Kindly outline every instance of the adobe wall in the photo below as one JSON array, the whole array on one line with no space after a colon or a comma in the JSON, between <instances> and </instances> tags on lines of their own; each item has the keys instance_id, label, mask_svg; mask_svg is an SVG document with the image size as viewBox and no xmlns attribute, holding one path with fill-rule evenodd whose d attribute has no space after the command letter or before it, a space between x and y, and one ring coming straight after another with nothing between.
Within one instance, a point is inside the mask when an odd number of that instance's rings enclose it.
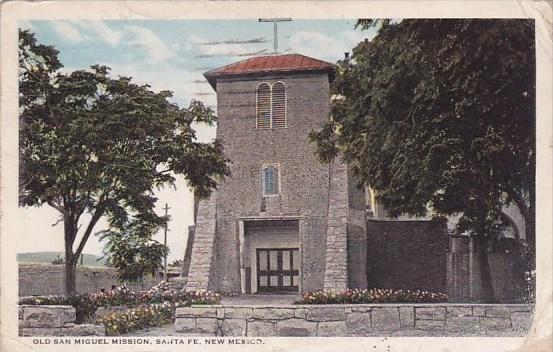
<instances>
[{"instance_id":1,"label":"adobe wall","mask_svg":"<svg viewBox=\"0 0 553 352\"><path fill-rule=\"evenodd\" d=\"M350 168L348 171L348 201L349 205L348 214L347 232L348 270L348 288L367 288L367 241L366 218L366 196L364 187L358 188L358 180L354 175Z\"/></svg>"},{"instance_id":2,"label":"adobe wall","mask_svg":"<svg viewBox=\"0 0 553 352\"><path fill-rule=\"evenodd\" d=\"M326 220L328 205L329 166L318 162L314 153L314 146L308 143L309 131L322 127L328 118L329 106L329 84L327 74L311 73L313 74L277 75L264 77L262 81L274 82L281 81L286 84L287 108L287 128L277 129L256 129L256 89L260 78L243 78L221 79L217 80L218 120L217 137L221 139L225 147L225 155L231 159L230 167L232 175L219 185L217 192L215 249L210 281L212 289L227 292L240 292L239 217L280 217L293 216L300 217L300 234L303 252L303 281L305 290L313 290L322 288L325 264L325 249L321 244L326 242ZM261 168L266 162L280 164L280 196L262 197Z\"/></svg>"},{"instance_id":3,"label":"adobe wall","mask_svg":"<svg viewBox=\"0 0 553 352\"><path fill-rule=\"evenodd\" d=\"M330 336L338 337L353 336L524 336L529 330L533 315L533 305L527 305L428 304L346 304L342 305L317 305L257 306L240 305L234 306L199 306L184 308L176 308L174 332L206 336Z\"/></svg>"},{"instance_id":4,"label":"adobe wall","mask_svg":"<svg viewBox=\"0 0 553 352\"><path fill-rule=\"evenodd\" d=\"M42 264L26 264L20 263L18 268L19 272L19 296L46 295L64 295L64 265ZM121 285L124 283L133 291L148 290L162 280L148 276L141 282L123 282L118 280L117 275L117 271L113 268L101 268L77 266L76 283L77 294L98 292L103 288L109 290L112 285Z\"/></svg>"},{"instance_id":5,"label":"adobe wall","mask_svg":"<svg viewBox=\"0 0 553 352\"><path fill-rule=\"evenodd\" d=\"M407 289L420 289L443 293L447 292L446 279L446 258L448 239L445 222L431 221L391 221L367 219L367 273L368 287Z\"/></svg>"},{"instance_id":6,"label":"adobe wall","mask_svg":"<svg viewBox=\"0 0 553 352\"><path fill-rule=\"evenodd\" d=\"M450 302L468 302L481 300L481 293L482 279L480 262L482 258L478 250L475 250L473 240L468 236L449 236L449 250L447 254L447 280L448 298ZM504 239L497 242L495 246L488 244L488 251L487 256L493 290L496 301L502 303L523 302L526 298L524 276L525 263L513 239Z\"/></svg>"}]
</instances>

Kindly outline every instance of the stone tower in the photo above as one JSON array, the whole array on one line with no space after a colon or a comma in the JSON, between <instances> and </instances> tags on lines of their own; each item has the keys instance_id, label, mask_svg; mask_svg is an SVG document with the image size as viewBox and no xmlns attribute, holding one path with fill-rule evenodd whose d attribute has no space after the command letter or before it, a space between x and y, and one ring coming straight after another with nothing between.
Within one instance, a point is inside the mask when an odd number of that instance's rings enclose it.
<instances>
[{"instance_id":1,"label":"stone tower","mask_svg":"<svg viewBox=\"0 0 553 352\"><path fill-rule=\"evenodd\" d=\"M308 132L320 129L329 117L329 82L334 78L334 64L297 54L255 57L206 72L205 77L217 93L218 118L217 137L222 140L226 155L231 161L231 176L220 183L209 199L200 200L198 209L186 290L207 289L231 293L292 292L303 292L321 289L342 289L366 286L366 255L365 200L364 190L358 188L348 168L343 163L322 164L317 161L313 146L308 141Z\"/></svg>"}]
</instances>

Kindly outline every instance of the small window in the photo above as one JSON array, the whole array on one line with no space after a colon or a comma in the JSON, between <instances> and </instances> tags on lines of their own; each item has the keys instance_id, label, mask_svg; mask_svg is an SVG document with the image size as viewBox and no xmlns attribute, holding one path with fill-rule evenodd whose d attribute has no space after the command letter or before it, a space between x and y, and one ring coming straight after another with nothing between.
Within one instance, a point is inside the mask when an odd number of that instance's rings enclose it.
<instances>
[{"instance_id":1,"label":"small window","mask_svg":"<svg viewBox=\"0 0 553 352\"><path fill-rule=\"evenodd\" d=\"M272 103L271 101L272 109L272 128L286 128L286 102L285 87L282 82L278 82L273 85L272 90Z\"/></svg>"},{"instance_id":2,"label":"small window","mask_svg":"<svg viewBox=\"0 0 553 352\"><path fill-rule=\"evenodd\" d=\"M262 172L263 195L268 196L279 195L279 170L277 165L264 165Z\"/></svg>"},{"instance_id":3,"label":"small window","mask_svg":"<svg viewBox=\"0 0 553 352\"><path fill-rule=\"evenodd\" d=\"M257 88L257 117L256 115L257 123L257 128L263 129L264 128L271 128L271 86L267 83L260 83Z\"/></svg>"}]
</instances>

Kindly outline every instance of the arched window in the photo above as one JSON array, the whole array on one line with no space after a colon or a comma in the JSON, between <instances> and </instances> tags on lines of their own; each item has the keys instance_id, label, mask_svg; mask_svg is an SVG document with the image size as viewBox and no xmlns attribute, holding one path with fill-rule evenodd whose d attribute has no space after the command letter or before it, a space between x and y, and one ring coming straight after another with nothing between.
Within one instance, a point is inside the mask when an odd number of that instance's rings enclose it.
<instances>
[{"instance_id":1,"label":"arched window","mask_svg":"<svg viewBox=\"0 0 553 352\"><path fill-rule=\"evenodd\" d=\"M260 83L257 88L257 115L256 113L257 128L271 128L271 86L267 83Z\"/></svg>"},{"instance_id":2,"label":"arched window","mask_svg":"<svg viewBox=\"0 0 553 352\"><path fill-rule=\"evenodd\" d=\"M271 101L272 109L272 128L282 128L286 127L286 96L285 87L284 83L280 82L276 82L272 88L272 103Z\"/></svg>"},{"instance_id":3,"label":"arched window","mask_svg":"<svg viewBox=\"0 0 553 352\"><path fill-rule=\"evenodd\" d=\"M258 85L256 93L257 102L256 107L256 126L258 129L281 128L286 128L286 92L284 83L280 82L276 82L272 86L268 83L264 82Z\"/></svg>"}]
</instances>

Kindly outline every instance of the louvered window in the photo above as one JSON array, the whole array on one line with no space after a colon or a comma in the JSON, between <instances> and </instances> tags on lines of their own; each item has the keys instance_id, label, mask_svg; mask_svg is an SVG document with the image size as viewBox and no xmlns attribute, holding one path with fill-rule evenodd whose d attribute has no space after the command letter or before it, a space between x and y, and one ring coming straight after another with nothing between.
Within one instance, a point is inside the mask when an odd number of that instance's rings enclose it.
<instances>
[{"instance_id":1,"label":"louvered window","mask_svg":"<svg viewBox=\"0 0 553 352\"><path fill-rule=\"evenodd\" d=\"M279 195L279 170L277 165L264 165L262 172L263 194L265 196Z\"/></svg>"},{"instance_id":2,"label":"louvered window","mask_svg":"<svg viewBox=\"0 0 553 352\"><path fill-rule=\"evenodd\" d=\"M286 127L286 105L285 107L286 102L285 87L282 82L278 82L273 85L272 90L272 128L282 128Z\"/></svg>"},{"instance_id":3,"label":"louvered window","mask_svg":"<svg viewBox=\"0 0 553 352\"><path fill-rule=\"evenodd\" d=\"M265 83L261 83L257 89L257 128L271 128L271 108L270 110L271 102L271 88L269 84Z\"/></svg>"},{"instance_id":4,"label":"louvered window","mask_svg":"<svg viewBox=\"0 0 553 352\"><path fill-rule=\"evenodd\" d=\"M277 82L271 86L268 83L264 82L259 84L257 88L256 125L258 129L279 128L286 128L286 98L285 85L281 82Z\"/></svg>"}]
</instances>

